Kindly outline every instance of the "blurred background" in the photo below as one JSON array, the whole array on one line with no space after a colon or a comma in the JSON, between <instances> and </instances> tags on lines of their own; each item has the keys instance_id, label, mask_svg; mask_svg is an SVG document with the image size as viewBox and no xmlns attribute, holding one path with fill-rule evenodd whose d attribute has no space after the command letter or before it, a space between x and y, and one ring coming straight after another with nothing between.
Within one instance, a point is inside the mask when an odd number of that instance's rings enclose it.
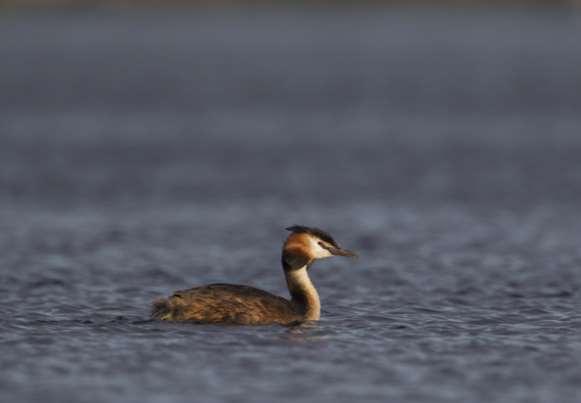
<instances>
[{"instance_id":1,"label":"blurred background","mask_svg":"<svg viewBox=\"0 0 581 403\"><path fill-rule=\"evenodd\" d=\"M466 6L479 5L500 7L513 6L545 6L552 7L577 6L581 3L577 0L440 0L436 2L425 0L366 0L355 2L344 0L317 0L313 1L285 0L281 1L241 0L170 0L166 1L154 0L3 0L0 5L11 6L48 6L71 7L118 6L198 6L202 5L209 6L234 6L265 5L274 6L287 5L307 5L346 6L386 5L390 6L397 5L402 6L415 4L434 7L449 6Z\"/></svg>"},{"instance_id":2,"label":"blurred background","mask_svg":"<svg viewBox=\"0 0 581 403\"><path fill-rule=\"evenodd\" d=\"M577 44L580 16L567 7L497 8L296 7L131 8L62 8L34 12L6 6L2 17L0 51L2 164L0 202L12 207L25 203L64 206L100 203L133 204L198 202L223 202L244 198L254 202L312 200L334 203L345 201L402 202L488 202L511 206L549 202L576 203L581 196L578 129L581 100L581 52Z\"/></svg>"},{"instance_id":3,"label":"blurred background","mask_svg":"<svg viewBox=\"0 0 581 403\"><path fill-rule=\"evenodd\" d=\"M212 2L0 0L0 327L0 397L4 400L97 402L121 397L126 401L253 401L366 401L577 402L581 381L579 332L581 160L581 17L578 1L422 1ZM191 285L213 282L245 283L287 296L278 261L286 226L294 224L321 226L362 255L358 262L329 261L311 271L323 299L323 320L315 326L302 329L197 327L148 321L151 299Z\"/></svg>"}]
</instances>

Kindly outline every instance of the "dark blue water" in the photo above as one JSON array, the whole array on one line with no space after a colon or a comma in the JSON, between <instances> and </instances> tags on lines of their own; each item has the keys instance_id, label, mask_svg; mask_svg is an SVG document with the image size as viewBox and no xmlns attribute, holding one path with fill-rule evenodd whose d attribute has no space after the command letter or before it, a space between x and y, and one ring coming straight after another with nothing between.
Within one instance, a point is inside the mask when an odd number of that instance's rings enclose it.
<instances>
[{"instance_id":1,"label":"dark blue water","mask_svg":"<svg viewBox=\"0 0 581 403\"><path fill-rule=\"evenodd\" d=\"M579 17L547 11L537 14L480 12L374 11L263 12L28 15L5 14L0 22L0 401L165 402L334 402L578 402L581 391L581 215L581 57ZM328 260L311 269L324 306L321 322L298 328L199 326L148 321L150 300L191 285L212 282L244 283L287 295L278 261L285 226L296 223L327 228L344 246L359 251L359 261Z\"/></svg>"}]
</instances>

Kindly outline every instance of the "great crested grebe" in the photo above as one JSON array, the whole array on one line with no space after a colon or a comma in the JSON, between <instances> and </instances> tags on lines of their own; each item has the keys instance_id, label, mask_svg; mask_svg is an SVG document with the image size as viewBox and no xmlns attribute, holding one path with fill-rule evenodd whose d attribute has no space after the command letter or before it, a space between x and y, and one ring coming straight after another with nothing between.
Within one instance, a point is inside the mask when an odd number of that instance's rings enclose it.
<instances>
[{"instance_id":1,"label":"great crested grebe","mask_svg":"<svg viewBox=\"0 0 581 403\"><path fill-rule=\"evenodd\" d=\"M341 248L329 234L319 229L296 225L288 228L291 233L284 243L281 258L285 276L291 299L286 299L256 288L242 285L220 284L212 284L175 292L172 296L153 301L152 317L156 319L178 321L192 321L198 323L215 323L250 325L260 325L277 324L286 325L320 319L320 298L308 275L308 269L315 260L334 256L357 256L352 252Z\"/></svg>"}]
</instances>

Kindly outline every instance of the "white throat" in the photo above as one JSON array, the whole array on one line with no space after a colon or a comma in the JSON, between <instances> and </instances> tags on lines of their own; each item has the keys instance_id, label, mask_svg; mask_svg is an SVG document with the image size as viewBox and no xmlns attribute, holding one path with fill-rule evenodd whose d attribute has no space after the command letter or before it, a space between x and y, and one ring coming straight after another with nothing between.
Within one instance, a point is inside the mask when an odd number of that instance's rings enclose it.
<instances>
[{"instance_id":1,"label":"white throat","mask_svg":"<svg viewBox=\"0 0 581 403\"><path fill-rule=\"evenodd\" d=\"M288 287L291 294L291 300L304 315L304 320L319 320L321 307L318 293L308 275L307 266L304 266L298 269L285 271L286 278Z\"/></svg>"}]
</instances>

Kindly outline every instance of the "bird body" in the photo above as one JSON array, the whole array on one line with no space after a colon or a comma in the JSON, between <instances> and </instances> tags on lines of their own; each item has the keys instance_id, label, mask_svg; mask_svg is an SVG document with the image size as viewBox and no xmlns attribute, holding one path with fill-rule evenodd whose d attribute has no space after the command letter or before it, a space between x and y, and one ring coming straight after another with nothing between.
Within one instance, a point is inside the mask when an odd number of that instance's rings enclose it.
<instances>
[{"instance_id":1,"label":"bird body","mask_svg":"<svg viewBox=\"0 0 581 403\"><path fill-rule=\"evenodd\" d=\"M159 319L181 321L191 321L201 323L253 324L285 324L300 321L301 317L292 303L286 299L256 288L242 285L222 284L212 284L175 292L171 297L154 301L153 317Z\"/></svg>"},{"instance_id":2,"label":"bird body","mask_svg":"<svg viewBox=\"0 0 581 403\"><path fill-rule=\"evenodd\" d=\"M152 317L156 319L176 321L189 321L197 323L218 324L262 325L273 324L288 325L320 318L320 301L319 296L308 274L308 270L313 261L335 255L346 256L356 256L353 252L340 248L330 235L318 229L301 226L288 227L291 233L283 245L282 263L287 284L291 296L289 300L256 288L242 285L222 284L212 284L175 292L172 296L153 301Z\"/></svg>"}]
</instances>

